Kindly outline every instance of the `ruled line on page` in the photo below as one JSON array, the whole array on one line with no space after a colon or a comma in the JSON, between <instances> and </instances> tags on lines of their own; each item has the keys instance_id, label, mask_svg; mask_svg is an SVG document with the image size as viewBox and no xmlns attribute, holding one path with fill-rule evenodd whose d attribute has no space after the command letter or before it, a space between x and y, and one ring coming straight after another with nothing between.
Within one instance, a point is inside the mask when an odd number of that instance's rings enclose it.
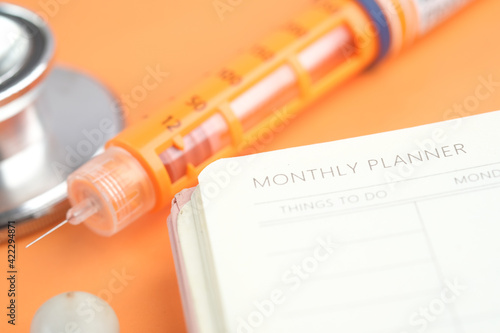
<instances>
[{"instance_id":1,"label":"ruled line on page","mask_svg":"<svg viewBox=\"0 0 500 333\"><path fill-rule=\"evenodd\" d=\"M374 237L369 237L340 242L339 245L348 245L361 244L375 241L384 240L392 238L400 238L398 237L421 233L424 232L420 229L416 229L412 230L406 231L396 233L386 234ZM302 253L312 251L315 249L315 246L307 246L309 247L294 248L292 249L276 251L267 253L267 257L273 257L292 254L297 253Z\"/></svg>"},{"instance_id":2,"label":"ruled line on page","mask_svg":"<svg viewBox=\"0 0 500 333\"><path fill-rule=\"evenodd\" d=\"M436 252L430 236L425 225L425 222L423 218L417 202L414 202L414 208L423 231L429 252L431 255L431 259L437 273L441 281L445 281L445 276L444 271L436 255ZM450 304L449 306L451 314L453 326L456 332L457 333L464 333L463 327L457 312L457 310L454 304Z\"/></svg>"},{"instance_id":3,"label":"ruled line on page","mask_svg":"<svg viewBox=\"0 0 500 333\"><path fill-rule=\"evenodd\" d=\"M288 223L301 222L307 221L308 222L327 217L331 217L356 213L370 210L387 208L411 203L416 201L421 202L438 198L447 197L467 193L471 193L500 187L500 182L496 183L490 184L464 189L449 191L433 194L393 201L388 203L381 203L369 205L361 207L343 209L335 211L330 211L316 214L312 214L300 216L294 216L278 219L265 220L259 221L260 227L266 227Z\"/></svg>"},{"instance_id":4,"label":"ruled line on page","mask_svg":"<svg viewBox=\"0 0 500 333\"><path fill-rule=\"evenodd\" d=\"M330 314L339 311L346 311L366 307L384 304L404 301L416 298L420 298L430 296L434 296L442 291L440 288L433 288L429 289L419 290L395 295L379 297L357 302L348 302L337 304L327 305L315 307L298 309L287 312L287 315L294 317L300 317L316 315L322 315L326 312Z\"/></svg>"},{"instance_id":5,"label":"ruled line on page","mask_svg":"<svg viewBox=\"0 0 500 333\"><path fill-rule=\"evenodd\" d=\"M321 275L311 278L314 280L334 280L340 278L351 277L359 275L363 275L373 273L386 272L402 268L418 266L426 265L430 265L433 263L431 258L427 258L419 259L401 263L384 265L362 269L343 272L342 273L328 274Z\"/></svg>"}]
</instances>

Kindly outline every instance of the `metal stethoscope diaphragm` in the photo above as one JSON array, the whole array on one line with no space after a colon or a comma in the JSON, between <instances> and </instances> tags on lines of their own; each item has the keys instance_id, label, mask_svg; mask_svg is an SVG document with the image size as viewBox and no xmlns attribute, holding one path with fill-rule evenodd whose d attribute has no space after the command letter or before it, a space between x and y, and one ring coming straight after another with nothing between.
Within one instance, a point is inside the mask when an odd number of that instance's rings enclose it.
<instances>
[{"instance_id":1,"label":"metal stethoscope diaphragm","mask_svg":"<svg viewBox=\"0 0 500 333\"><path fill-rule=\"evenodd\" d=\"M118 133L123 127L123 119L119 104L109 90L88 76L62 66L51 66L55 45L53 36L47 24L33 12L15 5L0 3L0 242L6 239L8 221L15 221L18 236L63 219L68 206L66 199L66 177L102 149L106 141Z\"/></svg>"}]
</instances>

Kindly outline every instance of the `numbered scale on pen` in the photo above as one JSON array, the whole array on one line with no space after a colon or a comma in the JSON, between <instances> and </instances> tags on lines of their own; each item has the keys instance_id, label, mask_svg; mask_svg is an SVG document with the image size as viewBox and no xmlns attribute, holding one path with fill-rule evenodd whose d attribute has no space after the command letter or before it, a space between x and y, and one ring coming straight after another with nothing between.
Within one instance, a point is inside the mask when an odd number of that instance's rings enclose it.
<instances>
[{"instance_id":1,"label":"numbered scale on pen","mask_svg":"<svg viewBox=\"0 0 500 333\"><path fill-rule=\"evenodd\" d=\"M284 58L278 66L272 66L268 73L255 73L252 67L257 68L277 55L269 46L257 46L247 55L251 63L235 64L219 71L208 89L201 88L199 93L187 97L184 101L184 108L190 112L207 114L209 117L187 134L173 139L173 145L159 154L173 182L186 175L194 166L198 166L228 145L240 146L245 143L245 135L249 135L253 128L260 129L259 123L265 120L267 116L289 112L286 107L293 103L298 103L312 94L316 83L346 60L345 54L353 48L351 32L344 26L340 26L327 33L300 52ZM288 25L285 31L289 38L299 38L307 33L307 29L297 23ZM176 133L176 127L182 127L181 119L169 115L163 122L168 132ZM228 86L234 87L229 95ZM218 85L220 90L213 91Z\"/></svg>"}]
</instances>

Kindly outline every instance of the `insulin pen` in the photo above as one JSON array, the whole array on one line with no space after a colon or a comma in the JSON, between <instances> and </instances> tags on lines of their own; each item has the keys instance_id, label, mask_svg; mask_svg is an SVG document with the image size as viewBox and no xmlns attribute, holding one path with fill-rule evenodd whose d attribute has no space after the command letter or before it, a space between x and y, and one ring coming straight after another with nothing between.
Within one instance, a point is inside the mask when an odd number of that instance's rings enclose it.
<instances>
[{"instance_id":1,"label":"insulin pen","mask_svg":"<svg viewBox=\"0 0 500 333\"><path fill-rule=\"evenodd\" d=\"M110 236L145 214L165 207L177 192L195 184L197 176L206 165L220 158L234 155L253 142L263 129L271 129L280 125L280 110L286 109L289 115L295 113L350 77L374 65L389 55L397 52L471 0L325 0L315 2L309 9L210 77L190 92L180 98L168 108L160 110L147 119L129 127L107 143L105 151L92 159L74 172L67 178L68 196L72 208L67 212L67 219L52 229L47 234L68 222L74 226L83 222L98 234Z\"/></svg>"}]
</instances>

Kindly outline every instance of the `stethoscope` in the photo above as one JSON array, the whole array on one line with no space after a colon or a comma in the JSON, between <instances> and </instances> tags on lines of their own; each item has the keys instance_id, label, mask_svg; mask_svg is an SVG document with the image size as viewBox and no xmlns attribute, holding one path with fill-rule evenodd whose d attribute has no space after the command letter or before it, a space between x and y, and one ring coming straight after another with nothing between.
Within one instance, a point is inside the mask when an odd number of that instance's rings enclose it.
<instances>
[{"instance_id":1,"label":"stethoscope","mask_svg":"<svg viewBox=\"0 0 500 333\"><path fill-rule=\"evenodd\" d=\"M53 36L46 22L32 11L10 4L0 3L0 243L6 239L8 221L15 221L17 236L30 232L48 224L61 221L68 207L66 200L66 176L101 150L104 143L123 128L123 121L119 104L108 89L88 76L68 68L52 65L55 45ZM96 134L102 119L113 119L112 129L105 133Z\"/></svg>"}]
</instances>

